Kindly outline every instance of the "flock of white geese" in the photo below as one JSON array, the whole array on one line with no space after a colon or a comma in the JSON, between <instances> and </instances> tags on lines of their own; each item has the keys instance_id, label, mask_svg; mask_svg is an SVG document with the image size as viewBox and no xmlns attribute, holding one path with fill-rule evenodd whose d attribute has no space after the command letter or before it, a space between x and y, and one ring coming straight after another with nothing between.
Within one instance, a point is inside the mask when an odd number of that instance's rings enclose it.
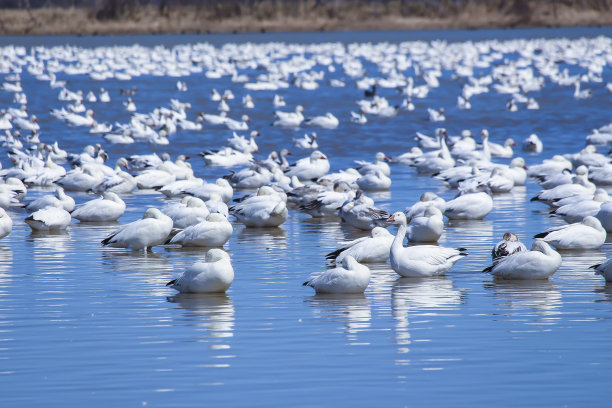
<instances>
[{"instance_id":1,"label":"flock of white geese","mask_svg":"<svg viewBox=\"0 0 612 408\"><path fill-rule=\"evenodd\" d=\"M181 292L226 292L235 277L229 254L222 249L233 233L233 223L239 222L250 228L277 228L296 211L344 222L358 229L371 231L370 236L351 241L326 256L330 268L304 282L318 293L363 293L370 281L368 263L389 261L392 269L405 278L443 275L468 253L465 248L446 248L436 244L445 228L444 219L483 220L494 208L492 195L507 192L532 180L543 187L534 199L550 205L552 212L569 224L538 234L530 250L510 231L492 249L492 265L484 270L502 279L549 279L563 262L557 250L601 248L612 228L612 201L603 186L612 184L611 158L598 152L595 146L612 144L612 124L603 123L586 138L586 147L578 152L552 156L527 169L524 158L514 156L519 142L522 152L546 154L542 142L535 133L521 141L509 139L500 144L491 142L488 129L482 129L477 137L469 129L453 137L444 128L445 108L421 108L432 123L433 135L417 133L413 144L406 146L406 153L389 156L379 151L371 162L357 160L357 166L330 173L330 160L319 148L316 128L334 130L346 120L361 125L414 111L417 98L424 107L430 90L438 87L444 71L463 84L457 96L457 109L472 109L472 101L490 92L507 95L507 111L540 109L535 96L547 84L566 89L569 96L578 100L592 97L594 91L612 93L612 83L603 83L602 74L612 63L612 41L604 36L590 39L519 40L458 43L410 42L395 44L227 44L219 48L204 44L164 47L0 47L1 92L14 98L0 113L1 141L12 165L0 171L0 238L8 237L21 207L30 213L24 220L35 231L65 230L76 220L82 223L118 221L127 208L121 197L142 189L174 199L165 208L147 208L142 219L121 226L101 242L105 246L148 251L159 244L208 248L204 259L167 284ZM177 92L189 92L185 76L196 76L199 82L231 77L232 88L208 96L218 110L190 114L191 104L174 99L150 112L140 112L133 97L137 90L127 87L114 95L98 85L104 80L128 81L142 75L176 77ZM396 166L407 165L457 190L456 198L446 201L432 192L424 193L418 202L392 214L378 207L368 193L389 190L392 180L390 163ZM21 78L28 74L55 90L62 107L50 111L52 119L99 138L99 143L86 146L80 153L60 144L62 140L47 140L36 116L29 114L28 99L37 96L22 89ZM106 144L168 144L183 133L198 131L219 127L218 134L234 133L220 149L185 153L172 160L167 154L145 154L116 158L114 168L107 165ZM292 87L315 91L321 86L354 88L357 98L354 110L341 119L330 113L308 118L301 104L288 105L283 91ZM257 128L271 125L286 129L294 147L304 152L304 157L290 164L287 148L259 156ZM228 167L228 175L208 182L193 172L187 156L198 152L207 165ZM128 123L97 123L93 112L118 103L131 115ZM232 117L232 107L241 104L242 112L264 103L274 111L266 123L252 123L249 116ZM55 193L33 200L25 199L32 186L56 186ZM90 77L91 90L71 89L71 77ZM92 199L77 207L69 192L91 192ZM592 268L612 282L612 260ZM381 89L397 89L400 100L396 104L381 95ZM370 76L363 63L376 64L379 76ZM342 78L325 80L325 74L342 70ZM496 158L513 158L508 166L497 162ZM308 128L303 137L295 137L299 128ZM397 225L396 235L387 230L390 225ZM274 97L256 97L261 90ZM241 101L233 95L242 92ZM252 194L238 193L245 188Z\"/></svg>"}]
</instances>

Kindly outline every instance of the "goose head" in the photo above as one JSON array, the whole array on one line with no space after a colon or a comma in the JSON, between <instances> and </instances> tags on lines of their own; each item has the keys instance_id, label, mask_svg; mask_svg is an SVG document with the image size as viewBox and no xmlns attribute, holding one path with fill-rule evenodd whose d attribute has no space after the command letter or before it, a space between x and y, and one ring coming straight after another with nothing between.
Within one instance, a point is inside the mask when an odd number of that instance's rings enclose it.
<instances>
[{"instance_id":1,"label":"goose head","mask_svg":"<svg viewBox=\"0 0 612 408\"><path fill-rule=\"evenodd\" d=\"M228 254L226 252L222 250L217 248L212 248L214 249L211 249L206 253L205 260L207 263L216 262L224 259L229 260L230 258Z\"/></svg>"},{"instance_id":2,"label":"goose head","mask_svg":"<svg viewBox=\"0 0 612 408\"><path fill-rule=\"evenodd\" d=\"M407 220L406 216L403 212L399 211L400 212L396 212L385 221L394 225L401 225L406 226L407 224Z\"/></svg>"}]
</instances>

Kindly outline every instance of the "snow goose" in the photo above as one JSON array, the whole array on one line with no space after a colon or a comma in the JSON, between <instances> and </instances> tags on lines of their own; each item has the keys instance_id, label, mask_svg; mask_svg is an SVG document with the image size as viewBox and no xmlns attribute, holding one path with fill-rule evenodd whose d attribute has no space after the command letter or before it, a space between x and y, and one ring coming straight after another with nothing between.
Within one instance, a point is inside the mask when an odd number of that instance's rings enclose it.
<instances>
[{"instance_id":1,"label":"snow goose","mask_svg":"<svg viewBox=\"0 0 612 408\"><path fill-rule=\"evenodd\" d=\"M165 242L172 229L173 222L171 218L162 213L159 209L154 208L150 208L145 211L142 219L133 222L122 226L110 235L100 242L105 246L124 248L128 248L132 250L144 249L144 251L150 250L154 246L162 244Z\"/></svg>"},{"instance_id":2,"label":"snow goose","mask_svg":"<svg viewBox=\"0 0 612 408\"><path fill-rule=\"evenodd\" d=\"M369 121L368 120L363 111L364 110L360 110L360 112L356 113L352 111L350 113L351 117L350 120L353 124L354 123L362 125L367 123Z\"/></svg>"},{"instance_id":3,"label":"snow goose","mask_svg":"<svg viewBox=\"0 0 612 408\"><path fill-rule=\"evenodd\" d=\"M441 149L435 152L432 157L427 153L414 159L411 166L414 167L419 174L433 174L454 167L456 161L452 158L444 139L440 139Z\"/></svg>"},{"instance_id":4,"label":"snow goose","mask_svg":"<svg viewBox=\"0 0 612 408\"><path fill-rule=\"evenodd\" d=\"M558 174L566 170L572 171L574 165L567 159L560 155L555 155L550 159L546 159L540 164L535 165L531 165L527 171L527 174L532 177L544 177L553 175Z\"/></svg>"},{"instance_id":5,"label":"snow goose","mask_svg":"<svg viewBox=\"0 0 612 408\"><path fill-rule=\"evenodd\" d=\"M603 263L590 266L589 268L595 270L595 274L603 276L606 282L612 282L612 259L609 259L604 262Z\"/></svg>"},{"instance_id":6,"label":"snow goose","mask_svg":"<svg viewBox=\"0 0 612 408\"><path fill-rule=\"evenodd\" d=\"M127 158L129 165L133 170L138 171L146 169L156 168L162 164L163 160L155 153L151 154L143 155L133 155Z\"/></svg>"},{"instance_id":7,"label":"snow goose","mask_svg":"<svg viewBox=\"0 0 612 408\"><path fill-rule=\"evenodd\" d=\"M236 172L230 171L230 175L223 176L224 179L228 180L233 187L239 189L245 189L258 188L270 182L272 178L273 174L271 171L264 167L259 166L255 166L252 168L247 168Z\"/></svg>"},{"instance_id":8,"label":"snow goose","mask_svg":"<svg viewBox=\"0 0 612 408\"><path fill-rule=\"evenodd\" d=\"M440 108L437 110L430 108L427 109L428 113L429 121L434 122L441 122L445 121L445 112L444 108Z\"/></svg>"},{"instance_id":9,"label":"snow goose","mask_svg":"<svg viewBox=\"0 0 612 408\"><path fill-rule=\"evenodd\" d=\"M402 154L398 156L393 156L390 158L390 162L399 164L408 165L412 165L414 159L423 155L423 151L418 147L413 147L410 151Z\"/></svg>"},{"instance_id":10,"label":"snow goose","mask_svg":"<svg viewBox=\"0 0 612 408\"><path fill-rule=\"evenodd\" d=\"M256 196L250 197L229 208L231 214L248 227L277 227L285 222L288 217L288 211L286 205L286 196L282 196L269 186L262 186L258 191Z\"/></svg>"},{"instance_id":11,"label":"snow goose","mask_svg":"<svg viewBox=\"0 0 612 408\"><path fill-rule=\"evenodd\" d=\"M60 202L63 209L69 212L73 211L75 207L75 202L73 198L67 195L62 187L57 187L55 193L52 195L46 195L35 200L26 205L25 209L29 212L34 212L44 208L54 206L55 202Z\"/></svg>"},{"instance_id":12,"label":"snow goose","mask_svg":"<svg viewBox=\"0 0 612 408\"><path fill-rule=\"evenodd\" d=\"M530 200L533 201L539 201L551 205L555 202L571 196L575 196L585 194L593 194L597 187L587 179L586 176L580 175L573 175L573 183L569 184L563 184L548 190L542 190Z\"/></svg>"},{"instance_id":13,"label":"snow goose","mask_svg":"<svg viewBox=\"0 0 612 408\"><path fill-rule=\"evenodd\" d=\"M283 96L276 94L275 93L273 100L273 106L276 107L282 107L286 106L286 103Z\"/></svg>"},{"instance_id":14,"label":"snow goose","mask_svg":"<svg viewBox=\"0 0 612 408\"><path fill-rule=\"evenodd\" d=\"M221 112L217 115L213 114L208 114L201 112L198 116L198 121L200 122L207 123L213 125L223 125L228 120L227 113L228 112Z\"/></svg>"},{"instance_id":15,"label":"snow goose","mask_svg":"<svg viewBox=\"0 0 612 408\"><path fill-rule=\"evenodd\" d=\"M386 262L390 255L390 250L394 237L388 230L382 227L374 227L371 232L370 236L351 241L345 244L340 248L326 255L326 259L333 264L341 264L346 256L352 256L357 262L364 263Z\"/></svg>"},{"instance_id":16,"label":"snow goose","mask_svg":"<svg viewBox=\"0 0 612 408\"><path fill-rule=\"evenodd\" d=\"M93 189L96 185L100 183L105 175L88 166L84 166L81 168L76 168L67 173L67 174L55 182L67 191L72 191L85 192Z\"/></svg>"},{"instance_id":17,"label":"snow goose","mask_svg":"<svg viewBox=\"0 0 612 408\"><path fill-rule=\"evenodd\" d=\"M432 192L424 192L416 203L409 207L405 208L404 212L406 215L408 223L413 217L422 216L427 208L430 206L434 206L443 212L445 210L446 202L443 198Z\"/></svg>"},{"instance_id":18,"label":"snow goose","mask_svg":"<svg viewBox=\"0 0 612 408\"><path fill-rule=\"evenodd\" d=\"M318 150L314 150L308 158L301 159L290 167L285 173L289 177L296 176L301 181L315 180L323 176L328 173L330 166L329 162L324 154Z\"/></svg>"},{"instance_id":19,"label":"snow goose","mask_svg":"<svg viewBox=\"0 0 612 408\"><path fill-rule=\"evenodd\" d=\"M205 180L191 176L184 180L180 180L172 182L161 187L157 189L159 191L169 198L179 197L185 195L184 190L188 188L202 185Z\"/></svg>"},{"instance_id":20,"label":"snow goose","mask_svg":"<svg viewBox=\"0 0 612 408\"><path fill-rule=\"evenodd\" d=\"M378 208L374 207L373 200L366 198L362 190L358 190L354 200L347 200L342 206L338 214L343 221L356 228L364 230L371 230L377 226L386 226L386 220L389 216L388 212Z\"/></svg>"},{"instance_id":21,"label":"snow goose","mask_svg":"<svg viewBox=\"0 0 612 408\"><path fill-rule=\"evenodd\" d=\"M522 146L523 151L529 152L538 153L542 152L543 148L543 144L539 138L536 134L531 134L530 136L523 141Z\"/></svg>"},{"instance_id":22,"label":"snow goose","mask_svg":"<svg viewBox=\"0 0 612 408\"><path fill-rule=\"evenodd\" d=\"M306 212L314 217L323 217L335 214L343 205L347 200L351 200L355 197L355 193L346 182L338 182L334 184L333 191L324 191L318 194L317 198L300 206L299 209Z\"/></svg>"},{"instance_id":23,"label":"snow goose","mask_svg":"<svg viewBox=\"0 0 612 408\"><path fill-rule=\"evenodd\" d=\"M233 195L233 189L229 182L223 178L219 178L213 183L204 183L200 185L187 188L183 191L186 194L192 195L201 199L205 201L209 200L214 193L218 194L222 201L226 203L230 201Z\"/></svg>"},{"instance_id":24,"label":"snow goose","mask_svg":"<svg viewBox=\"0 0 612 408\"><path fill-rule=\"evenodd\" d=\"M175 181L176 179L175 175L164 169L150 169L144 171L135 177L133 178L139 189L153 189L160 188L166 185Z\"/></svg>"},{"instance_id":25,"label":"snow goose","mask_svg":"<svg viewBox=\"0 0 612 408\"><path fill-rule=\"evenodd\" d=\"M525 161L522 157L518 157L513 159L508 167L504 166L499 166L502 170L502 174L506 177L513 180L515 186L520 186L524 185L526 180L527 174L527 167Z\"/></svg>"},{"instance_id":26,"label":"snow goose","mask_svg":"<svg viewBox=\"0 0 612 408\"><path fill-rule=\"evenodd\" d=\"M529 251L524 250L513 253L501 259L496 263L489 267L484 269L483 272L489 272L495 276L503 279L514 280L537 279L547 279L554 274L561 264L562 260L561 255L553 249L545 242L541 240L536 240Z\"/></svg>"},{"instance_id":27,"label":"snow goose","mask_svg":"<svg viewBox=\"0 0 612 408\"><path fill-rule=\"evenodd\" d=\"M495 245L491 253L492 259L494 265L496 264L504 258L515 253L523 251L527 251L525 245L520 241L516 235L510 232L506 232L503 236L502 240Z\"/></svg>"},{"instance_id":28,"label":"snow goose","mask_svg":"<svg viewBox=\"0 0 612 408\"><path fill-rule=\"evenodd\" d=\"M190 164L186 161L189 159L189 156L179 155L173 163L171 160L164 160L164 162L157 167L157 170L161 170L165 171L174 175L176 180L184 180L193 177L193 171Z\"/></svg>"},{"instance_id":29,"label":"snow goose","mask_svg":"<svg viewBox=\"0 0 612 408\"><path fill-rule=\"evenodd\" d=\"M104 192L100 198L89 201L79 207L71 213L72 218L74 218L82 222L108 222L115 221L124 214L126 207L125 203L115 192Z\"/></svg>"},{"instance_id":30,"label":"snow goose","mask_svg":"<svg viewBox=\"0 0 612 408\"><path fill-rule=\"evenodd\" d=\"M224 216L226 219L229 218L229 210L227 204L222 200L221 196L216 192L211 193L209 199L205 203L211 213L218 213Z\"/></svg>"},{"instance_id":31,"label":"snow goose","mask_svg":"<svg viewBox=\"0 0 612 408\"><path fill-rule=\"evenodd\" d=\"M318 144L316 140L317 136L316 132L311 132L311 135L306 134L301 138L293 138L294 146L298 148L303 150L312 149L318 149Z\"/></svg>"},{"instance_id":32,"label":"snow goose","mask_svg":"<svg viewBox=\"0 0 612 408\"><path fill-rule=\"evenodd\" d=\"M607 232L612 232L612 201L608 201L601 204L599 212L596 214L596 218L599 219L602 225Z\"/></svg>"},{"instance_id":33,"label":"snow goose","mask_svg":"<svg viewBox=\"0 0 612 408\"><path fill-rule=\"evenodd\" d=\"M305 125L308 126L320 127L326 129L333 129L337 128L339 124L339 121L332 113L328 112L324 115L306 119L304 122Z\"/></svg>"},{"instance_id":34,"label":"snow goose","mask_svg":"<svg viewBox=\"0 0 612 408\"><path fill-rule=\"evenodd\" d=\"M248 164L253 160L252 154L240 152L229 147L218 150L208 150L200 153L207 165L212 166L218 166L229 167Z\"/></svg>"},{"instance_id":35,"label":"snow goose","mask_svg":"<svg viewBox=\"0 0 612 408\"><path fill-rule=\"evenodd\" d=\"M474 192L463 192L457 197L452 200L446 202L444 213L445 216L452 220L456 219L471 220L481 219L490 213L493 207L493 203L488 186L479 185Z\"/></svg>"},{"instance_id":36,"label":"snow goose","mask_svg":"<svg viewBox=\"0 0 612 408\"><path fill-rule=\"evenodd\" d=\"M257 131L250 131L250 138L247 140L243 135L237 135L234 131L232 138L228 139L228 142L232 148L241 152L246 153L251 153L258 152L258 146L254 139L261 134Z\"/></svg>"},{"instance_id":37,"label":"snow goose","mask_svg":"<svg viewBox=\"0 0 612 408\"><path fill-rule=\"evenodd\" d=\"M390 263L393 270L402 276L407 277L424 277L444 275L458 260L467 255L464 248L455 249L431 245L419 245L407 247L403 247L403 241L405 237L407 229L407 221L404 212L395 212L387 221L399 226L398 230L391 247L390 252Z\"/></svg>"},{"instance_id":38,"label":"snow goose","mask_svg":"<svg viewBox=\"0 0 612 408\"><path fill-rule=\"evenodd\" d=\"M566 204L551 211L550 213L556 215L561 216L566 222L571 223L580 222L586 215L596 216L600 210L603 203L611 200L606 190L599 188L595 192L592 199L581 200L575 203Z\"/></svg>"},{"instance_id":39,"label":"snow goose","mask_svg":"<svg viewBox=\"0 0 612 408\"><path fill-rule=\"evenodd\" d=\"M442 128L436 128L434 136L429 136L425 134L421 133L417 131L416 134L415 139L420 147L424 149L441 149L441 140L447 135L446 129Z\"/></svg>"},{"instance_id":40,"label":"snow goose","mask_svg":"<svg viewBox=\"0 0 612 408\"><path fill-rule=\"evenodd\" d=\"M590 135L586 136L586 141L588 144L599 145L605 145L612 144L612 132L602 132L598 129L593 129L593 131ZM0 129L2 128L0 125Z\"/></svg>"},{"instance_id":41,"label":"snow goose","mask_svg":"<svg viewBox=\"0 0 612 408\"><path fill-rule=\"evenodd\" d=\"M206 218L210 213L203 200L196 197L186 196L178 203L170 204L161 211L173 220L173 228L178 229L184 229L190 226L198 223L206 219Z\"/></svg>"},{"instance_id":42,"label":"snow goose","mask_svg":"<svg viewBox=\"0 0 612 408\"><path fill-rule=\"evenodd\" d=\"M172 238L165 243L168 244L177 244L186 247L222 247L229 239L233 231L233 227L224 215L217 213L211 213L203 220L186 228L178 233Z\"/></svg>"},{"instance_id":43,"label":"snow goose","mask_svg":"<svg viewBox=\"0 0 612 408\"><path fill-rule=\"evenodd\" d=\"M0 239L1 239L7 236L11 233L13 225L12 219L10 217L3 208L0 208Z\"/></svg>"},{"instance_id":44,"label":"snow goose","mask_svg":"<svg viewBox=\"0 0 612 408\"><path fill-rule=\"evenodd\" d=\"M228 129L236 131L244 131L248 130L248 123L246 123L251 121L248 115L242 115L241 119L240 121L229 118L225 120L224 124Z\"/></svg>"},{"instance_id":45,"label":"snow goose","mask_svg":"<svg viewBox=\"0 0 612 408\"><path fill-rule=\"evenodd\" d=\"M513 151L512 146L516 146L516 142L511 138L507 138L503 145L495 143L489 142L489 147L492 157L498 157L509 158L513 156Z\"/></svg>"},{"instance_id":46,"label":"snow goose","mask_svg":"<svg viewBox=\"0 0 612 408\"><path fill-rule=\"evenodd\" d=\"M336 294L363 293L369 284L371 272L368 267L359 263L352 256L348 255L343 260L340 266L321 273L303 283L303 286L309 286L313 288L317 294Z\"/></svg>"},{"instance_id":47,"label":"snow goose","mask_svg":"<svg viewBox=\"0 0 612 408\"><path fill-rule=\"evenodd\" d=\"M579 250L586 249L599 249L605 242L607 234L600 221L596 218L592 216L587 216L580 222L566 225L561 227L548 229L547 231L535 235L534 238L540 238L558 249L575 249Z\"/></svg>"},{"instance_id":48,"label":"snow goose","mask_svg":"<svg viewBox=\"0 0 612 408\"><path fill-rule=\"evenodd\" d=\"M491 189L492 193L497 194L510 192L514 186L514 179L505 176L502 168L494 167L489 176L485 182L487 186Z\"/></svg>"},{"instance_id":49,"label":"snow goose","mask_svg":"<svg viewBox=\"0 0 612 408\"><path fill-rule=\"evenodd\" d=\"M285 127L299 127L304 119L303 113L304 109L301 105L297 105L294 112L275 111L275 119L273 123L274 126Z\"/></svg>"},{"instance_id":50,"label":"snow goose","mask_svg":"<svg viewBox=\"0 0 612 408\"><path fill-rule=\"evenodd\" d=\"M61 202L57 201L51 206L36 211L24 220L34 231L56 231L65 230L70 225L71 219L70 213L63 209Z\"/></svg>"},{"instance_id":51,"label":"snow goose","mask_svg":"<svg viewBox=\"0 0 612 408\"><path fill-rule=\"evenodd\" d=\"M117 194L127 194L132 192L137 186L137 181L132 175L120 169L123 168L129 169L129 167L127 159L122 157L117 160L114 174L107 176L91 190L95 193L100 194L106 191L113 192Z\"/></svg>"},{"instance_id":52,"label":"snow goose","mask_svg":"<svg viewBox=\"0 0 612 408\"><path fill-rule=\"evenodd\" d=\"M390 158L381 152L377 152L372 163L358 160L356 162L359 166L355 168L362 174L365 174L376 170L380 170L385 176L389 177L391 171L389 166L386 162L390 162Z\"/></svg>"},{"instance_id":53,"label":"snow goose","mask_svg":"<svg viewBox=\"0 0 612 408\"><path fill-rule=\"evenodd\" d=\"M438 241L444 230L443 214L439 209L432 205L429 205L424 211L422 215L416 216L411 219L407 231L408 241L420 243L425 242L434 243Z\"/></svg>"},{"instance_id":54,"label":"snow goose","mask_svg":"<svg viewBox=\"0 0 612 408\"><path fill-rule=\"evenodd\" d=\"M234 272L229 255L221 249L213 248L206 253L205 262L197 262L187 269L181 276L167 283L167 285L183 293L223 293L227 291L234 279Z\"/></svg>"},{"instance_id":55,"label":"snow goose","mask_svg":"<svg viewBox=\"0 0 612 408\"><path fill-rule=\"evenodd\" d=\"M391 178L385 175L382 170L376 169L377 170L372 170L365 174L361 177L356 180L356 184L360 187L359 188L365 191L385 191L389 189L391 184Z\"/></svg>"}]
</instances>

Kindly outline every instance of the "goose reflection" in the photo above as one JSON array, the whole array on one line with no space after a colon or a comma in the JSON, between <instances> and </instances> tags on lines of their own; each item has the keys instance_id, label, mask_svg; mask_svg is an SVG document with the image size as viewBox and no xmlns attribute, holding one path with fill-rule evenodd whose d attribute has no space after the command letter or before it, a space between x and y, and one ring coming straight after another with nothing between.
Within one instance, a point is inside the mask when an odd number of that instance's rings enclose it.
<instances>
[{"instance_id":1,"label":"goose reflection","mask_svg":"<svg viewBox=\"0 0 612 408\"><path fill-rule=\"evenodd\" d=\"M69 247L76 244L70 241L70 234L66 231L55 231L51 232L47 231L34 232L34 230L26 240L26 241L32 244L32 256L35 263L45 269L63 269L64 260L70 250L74 250Z\"/></svg>"},{"instance_id":2,"label":"goose reflection","mask_svg":"<svg viewBox=\"0 0 612 408\"><path fill-rule=\"evenodd\" d=\"M237 243L243 243L256 244L266 248L283 249L287 248L287 231L281 227L261 228L250 228L244 227L239 232L237 236Z\"/></svg>"},{"instance_id":3,"label":"goose reflection","mask_svg":"<svg viewBox=\"0 0 612 408\"><path fill-rule=\"evenodd\" d=\"M13 253L10 247L0 246L0 296L7 293L4 288L8 287L11 281L11 276L10 271L12 267L13 263Z\"/></svg>"},{"instance_id":4,"label":"goose reflection","mask_svg":"<svg viewBox=\"0 0 612 408\"><path fill-rule=\"evenodd\" d=\"M207 332L207 336L215 338L225 338L233 336L235 313L232 300L225 294L202 294L180 293L166 298L168 302L176 304L183 310L182 319L175 324L179 325L194 326L204 328Z\"/></svg>"},{"instance_id":5,"label":"goose reflection","mask_svg":"<svg viewBox=\"0 0 612 408\"><path fill-rule=\"evenodd\" d=\"M164 256L157 253L142 251L130 251L102 250L102 259L103 265L109 266L116 272L124 273L125 272L140 272L144 271L149 272L173 272L173 267ZM159 283L165 285L167 278L172 276L168 274L161 277Z\"/></svg>"},{"instance_id":6,"label":"goose reflection","mask_svg":"<svg viewBox=\"0 0 612 408\"><path fill-rule=\"evenodd\" d=\"M606 302L612 302L612 282L605 282L604 284L599 286L595 287L593 291L595 294L602 295L602 298L595 300L597 302L605 301Z\"/></svg>"},{"instance_id":7,"label":"goose reflection","mask_svg":"<svg viewBox=\"0 0 612 408\"><path fill-rule=\"evenodd\" d=\"M598 249L593 250L571 250L559 251L562 256L562 267L556 274L564 279L573 280L572 284L577 283L582 284L595 282L600 284L602 277L594 274L594 270L587 267L605 262L606 258L606 254Z\"/></svg>"},{"instance_id":8,"label":"goose reflection","mask_svg":"<svg viewBox=\"0 0 612 408\"><path fill-rule=\"evenodd\" d=\"M445 228L446 236L451 236L455 237L454 246L466 246L469 248L474 247L474 245L482 244L488 247L493 237L493 223L488 220L449 220L446 224Z\"/></svg>"},{"instance_id":9,"label":"goose reflection","mask_svg":"<svg viewBox=\"0 0 612 408\"><path fill-rule=\"evenodd\" d=\"M341 322L349 340L355 341L359 332L369 329L371 325L371 308L368 298L362 294L317 294L307 299L307 302L312 306L314 317L328 319L336 322Z\"/></svg>"},{"instance_id":10,"label":"goose reflection","mask_svg":"<svg viewBox=\"0 0 612 408\"><path fill-rule=\"evenodd\" d=\"M416 314L423 313L423 309L433 309L443 310L456 309L464 302L464 293L455 287L453 281L447 276L426 278L399 278L393 283L391 295L393 316L396 321L395 331L396 341L398 345L398 353L403 354L410 352L411 336L409 330L410 323L409 318L410 313ZM408 360L398 359L395 364L407 364ZM433 311L429 310L427 314Z\"/></svg>"},{"instance_id":11,"label":"goose reflection","mask_svg":"<svg viewBox=\"0 0 612 408\"><path fill-rule=\"evenodd\" d=\"M319 240L321 245L325 245L325 247L335 247L337 243L345 240L345 235L341 226L341 219L336 216L332 217L314 217L301 219L303 225L293 230L308 235L300 238L310 240Z\"/></svg>"},{"instance_id":12,"label":"goose reflection","mask_svg":"<svg viewBox=\"0 0 612 408\"><path fill-rule=\"evenodd\" d=\"M506 313L511 316L528 316L535 315L547 318L547 323L551 324L555 324L555 319L548 317L557 315L561 313L560 309L562 305L562 294L555 283L549 280L496 280L484 284L485 289L493 292L494 296L502 301L496 306L502 309L501 313Z\"/></svg>"}]
</instances>

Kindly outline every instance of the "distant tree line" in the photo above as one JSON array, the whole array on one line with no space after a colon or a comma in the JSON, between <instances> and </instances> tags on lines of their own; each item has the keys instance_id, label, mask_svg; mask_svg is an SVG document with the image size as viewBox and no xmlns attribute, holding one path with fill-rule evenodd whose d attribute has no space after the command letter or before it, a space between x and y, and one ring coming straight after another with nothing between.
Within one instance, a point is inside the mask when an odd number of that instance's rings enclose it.
<instances>
[{"instance_id":1,"label":"distant tree line","mask_svg":"<svg viewBox=\"0 0 612 408\"><path fill-rule=\"evenodd\" d=\"M321 0L145 0L0 0L0 9L12 9L73 8L89 9L97 19L103 20L120 18L128 15L140 7L157 7L161 15L170 8L190 6L205 11L209 17L226 18L245 16L253 16L260 19L289 16L296 17L306 8L319 11L331 18L342 18L342 11L370 6L377 6L391 13L398 13L402 16L444 17L453 15L473 5L520 16L527 16L535 2L545 2L545 0L333 0L329 1ZM608 11L610 7L610 0L547 0L553 12L560 6L582 9Z\"/></svg>"}]
</instances>

